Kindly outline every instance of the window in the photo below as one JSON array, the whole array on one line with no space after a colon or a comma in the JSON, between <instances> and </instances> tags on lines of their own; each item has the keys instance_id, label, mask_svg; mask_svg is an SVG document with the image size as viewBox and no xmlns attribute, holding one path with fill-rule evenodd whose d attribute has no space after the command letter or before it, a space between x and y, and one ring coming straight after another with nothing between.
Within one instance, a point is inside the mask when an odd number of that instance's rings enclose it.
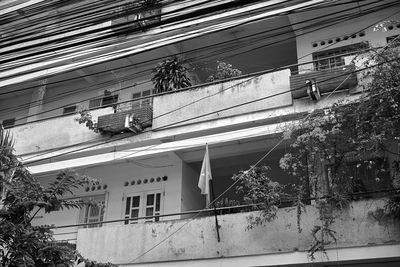
<instances>
[{"instance_id":1,"label":"window","mask_svg":"<svg viewBox=\"0 0 400 267\"><path fill-rule=\"evenodd\" d=\"M326 50L314 53L313 54L313 60L315 60L314 64L315 70L319 70L330 69L340 67L345 65L345 57L356 54L358 50L366 49L369 47L368 43L360 43L332 49Z\"/></svg>"},{"instance_id":2,"label":"window","mask_svg":"<svg viewBox=\"0 0 400 267\"><path fill-rule=\"evenodd\" d=\"M77 107L76 106L75 104L74 106L66 107L63 109L63 114L70 114L75 112Z\"/></svg>"},{"instance_id":3,"label":"window","mask_svg":"<svg viewBox=\"0 0 400 267\"><path fill-rule=\"evenodd\" d=\"M150 90L140 92L134 93L133 92L132 99L138 99L134 101L132 101L132 108L138 108L147 106L152 105L152 98L149 96L152 95L152 91Z\"/></svg>"},{"instance_id":4,"label":"window","mask_svg":"<svg viewBox=\"0 0 400 267\"><path fill-rule=\"evenodd\" d=\"M147 192L133 195L126 197L124 217L126 219L133 219L146 216L152 216L161 214L161 191L153 191L151 192ZM126 220L124 224L134 224L140 222L150 222L159 221L159 217L152 217L154 218L131 220Z\"/></svg>"},{"instance_id":5,"label":"window","mask_svg":"<svg viewBox=\"0 0 400 267\"><path fill-rule=\"evenodd\" d=\"M102 107L107 107L111 106L116 103L118 102L118 93L117 95L113 95L105 96L102 98Z\"/></svg>"},{"instance_id":6,"label":"window","mask_svg":"<svg viewBox=\"0 0 400 267\"><path fill-rule=\"evenodd\" d=\"M10 128L14 126L15 124L15 118L9 118L11 119L6 119L2 121L2 124L4 128Z\"/></svg>"},{"instance_id":7,"label":"window","mask_svg":"<svg viewBox=\"0 0 400 267\"><path fill-rule=\"evenodd\" d=\"M114 95L111 95L105 96L101 98L91 99L89 102L89 109L93 109L99 107L109 107L118 102L118 94Z\"/></svg>"},{"instance_id":8,"label":"window","mask_svg":"<svg viewBox=\"0 0 400 267\"><path fill-rule=\"evenodd\" d=\"M94 203L92 204L87 204L82 210L82 223L93 223L102 222L104 218L105 206L105 195L101 195L101 196L90 197L82 200L85 201L89 201ZM99 224L92 224L94 225L83 226L86 228L100 227L103 225Z\"/></svg>"},{"instance_id":9,"label":"window","mask_svg":"<svg viewBox=\"0 0 400 267\"><path fill-rule=\"evenodd\" d=\"M93 109L94 108L102 106L101 105L101 103L102 99L100 98L96 98L98 99L91 99L89 102L89 109Z\"/></svg>"},{"instance_id":10,"label":"window","mask_svg":"<svg viewBox=\"0 0 400 267\"><path fill-rule=\"evenodd\" d=\"M140 108L141 104L140 97L141 99L141 92L137 93L133 93L132 98L134 101L132 101L132 108ZM138 100L134 100L136 99L138 99Z\"/></svg>"}]
</instances>

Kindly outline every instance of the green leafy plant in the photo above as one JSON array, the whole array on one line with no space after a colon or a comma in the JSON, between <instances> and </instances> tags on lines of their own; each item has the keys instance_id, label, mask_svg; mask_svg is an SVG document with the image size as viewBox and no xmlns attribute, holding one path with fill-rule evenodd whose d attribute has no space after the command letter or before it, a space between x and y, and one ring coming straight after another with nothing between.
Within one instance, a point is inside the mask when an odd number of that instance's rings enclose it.
<instances>
[{"instance_id":1,"label":"green leafy plant","mask_svg":"<svg viewBox=\"0 0 400 267\"><path fill-rule=\"evenodd\" d=\"M47 187L42 186L29 172L14 154L12 137L0 127L0 188L2 188L2 196L0 206L0 256L0 264L5 267L12 266L73 266L78 261L84 262L88 260L82 258L70 244L57 242L54 238L50 227L45 225L43 226L34 226L31 222L41 209L48 213L58 210L82 207L85 203L81 201L77 201L67 200L63 198L66 194L71 194L73 189L82 187L92 181L86 176L81 176L69 170L62 171L56 177L55 181L51 182Z\"/></svg>"},{"instance_id":2,"label":"green leafy plant","mask_svg":"<svg viewBox=\"0 0 400 267\"><path fill-rule=\"evenodd\" d=\"M97 124L93 122L93 119L91 114L89 110L80 110L82 111L78 111L79 117L74 119L80 124L85 124L85 125L88 129L92 130L97 133L99 132L99 129L97 128Z\"/></svg>"},{"instance_id":3,"label":"green leafy plant","mask_svg":"<svg viewBox=\"0 0 400 267\"><path fill-rule=\"evenodd\" d=\"M377 65L365 73L371 80L364 87L366 91L359 100L351 102L340 102L327 109L311 113L306 119L288 129L285 134L286 138L292 140L289 151L281 160L281 167L291 174L297 176L301 173L308 173L310 178L320 217L321 224L315 227L312 233L314 242L309 251L310 258L314 258L314 252L323 251L325 246L336 240L335 233L329 228L335 218L335 212L345 209L352 198L357 198L354 193L366 191L361 186L362 182L351 175L349 162L355 161L353 168L364 168L370 172L375 171L376 177L372 188L376 188L383 183L382 175L389 172L389 165L386 158L390 148L398 145L400 124L399 120L400 112L398 104L400 100L400 65L398 59L398 44L393 43L385 50L371 52L366 62L367 66ZM385 207L393 216L397 216L399 208L397 197L391 197ZM396 161L391 165L396 166ZM305 156L308 160L304 161Z\"/></svg>"},{"instance_id":4,"label":"green leafy plant","mask_svg":"<svg viewBox=\"0 0 400 267\"><path fill-rule=\"evenodd\" d=\"M280 183L272 181L269 177L268 173L269 167L267 166L263 166L261 167L256 167L252 168L248 171L240 171L238 174L234 174L232 178L235 181L240 179L238 185L235 189L238 194L243 195L244 202L248 204L257 204L254 208L260 210L259 214L256 216L252 214L247 217L249 223L246 229L251 229L258 225L262 225L275 219L278 208L280 204L283 193L283 187Z\"/></svg>"},{"instance_id":5,"label":"green leafy plant","mask_svg":"<svg viewBox=\"0 0 400 267\"><path fill-rule=\"evenodd\" d=\"M389 199L385 205L385 209L387 213L398 219L400 219L400 198L399 193L400 195L400 190L396 190L396 195L389 198Z\"/></svg>"},{"instance_id":6,"label":"green leafy plant","mask_svg":"<svg viewBox=\"0 0 400 267\"><path fill-rule=\"evenodd\" d=\"M186 68L185 68L180 60L176 56L167 59L159 63L155 67L152 72L152 80L155 89L157 93L180 89L191 86L191 82Z\"/></svg>"},{"instance_id":7,"label":"green leafy plant","mask_svg":"<svg viewBox=\"0 0 400 267\"><path fill-rule=\"evenodd\" d=\"M231 64L223 62L224 61L217 61L217 67L216 65L215 73L210 75L207 79L206 81L209 82L211 82L226 79L236 77L242 75L242 71L233 67Z\"/></svg>"},{"instance_id":8,"label":"green leafy plant","mask_svg":"<svg viewBox=\"0 0 400 267\"><path fill-rule=\"evenodd\" d=\"M299 220L304 208L303 199L308 183L311 188L311 193L319 213L319 220L311 232L314 242L310 245L309 256L313 259L316 252L320 251L325 252L325 247L337 241L336 232L330 228L343 210L347 208L351 199L357 199L367 191L359 177L354 177L350 169L365 169L368 174L376 176L368 181L370 189L382 188L389 191L400 187L399 163L400 153L392 149L400 146L400 67L399 40L395 40L383 49L373 50L365 57L364 65L372 67L365 71L364 91L356 101L338 102L326 109L314 111L305 118L289 126L284 133L284 137L291 142L286 154L280 159L280 167L291 175L299 178L300 186L297 195L298 228L301 232ZM249 228L270 221L276 217L276 211L281 199L281 186L274 186L264 173L254 172L240 172L243 176L240 189L250 201L269 200L265 206L259 206L264 211L255 217L251 218ZM394 218L400 218L400 198L396 195L389 198L385 207L387 213ZM392 163L392 170L387 158L389 154L397 157ZM391 183L387 181L390 170L393 174ZM234 179L239 179L237 174Z\"/></svg>"}]
</instances>

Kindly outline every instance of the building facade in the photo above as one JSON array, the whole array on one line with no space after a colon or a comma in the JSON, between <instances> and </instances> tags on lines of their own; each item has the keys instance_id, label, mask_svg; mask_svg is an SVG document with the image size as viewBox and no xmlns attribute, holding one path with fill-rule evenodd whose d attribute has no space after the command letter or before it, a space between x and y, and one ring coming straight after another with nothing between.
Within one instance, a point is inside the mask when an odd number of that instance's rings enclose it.
<instances>
[{"instance_id":1,"label":"building facade","mask_svg":"<svg viewBox=\"0 0 400 267\"><path fill-rule=\"evenodd\" d=\"M327 245L324 252L317 252L311 260L308 251L314 242L312 233L319 217L314 201L310 202L302 219L302 233L297 232L297 211L292 207L280 207L276 219L261 226L247 229L249 215L258 213L241 206L242 196L233 190L225 191L233 182L232 175L254 164L269 151L262 163L270 166L271 177L282 183L297 183L296 179L279 168L279 160L285 153L290 141L281 142L283 132L289 123L301 119L314 110L320 110L342 100L358 99L367 80L362 76L363 61L352 61L357 51L377 47L383 47L400 33L400 7L396 1L254 1L236 4L242 1L222 1L216 4L205 1L163 1L144 11L121 13L120 6L108 2L109 18L78 30L93 39L101 37L97 48L91 43L66 47L45 42L65 38L53 34L37 46L34 40L2 47L0 52L8 56L4 60L15 59L0 71L0 121L14 135L16 152L42 184L50 182L60 170L69 168L99 180L74 192L69 199L95 200L100 205L37 215L34 224L55 224L55 238L76 244L77 250L87 258L124 266L304 266L312 265L397 266L400 262L400 235L399 222L381 215L385 202L384 196L354 200L332 225L338 240ZM163 93L155 92L151 79L151 69L162 59L177 54L189 71L193 86ZM220 242L217 238L215 219L211 211L197 212L205 208L205 198L197 186L206 143L209 147L215 195L235 202L236 209L227 207L221 201L218 217ZM207 83L208 72L218 60L229 62L244 72L242 76ZM3 14L13 18L10 28L17 27L29 6L8 1L3 4ZM60 32L71 10L77 10L89 1L58 7L59 14L46 7L42 16L57 14ZM98 132L77 121L82 110L88 110ZM45 54L40 61L32 52L44 49L59 49L59 55ZM316 81L318 93L313 93L308 81ZM383 21L388 22L384 30L374 27ZM4 30L3 38L9 38L13 34ZM20 63L19 52L25 57L25 64ZM31 19L40 19L40 15L33 14ZM129 1L123 1L124 7L129 8ZM48 25L50 34L54 28Z\"/></svg>"}]
</instances>

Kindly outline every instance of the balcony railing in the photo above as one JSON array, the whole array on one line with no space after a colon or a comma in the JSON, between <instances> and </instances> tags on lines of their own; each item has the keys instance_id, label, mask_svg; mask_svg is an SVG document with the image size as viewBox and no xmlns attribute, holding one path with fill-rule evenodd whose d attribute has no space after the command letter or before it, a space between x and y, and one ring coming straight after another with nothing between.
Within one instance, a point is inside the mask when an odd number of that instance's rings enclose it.
<instances>
[{"instance_id":1,"label":"balcony railing","mask_svg":"<svg viewBox=\"0 0 400 267\"><path fill-rule=\"evenodd\" d=\"M346 65L346 66L330 69L321 70L315 71L311 71L306 73L295 75L290 76L290 89L291 89L293 98L296 99L302 98L308 96L307 91L308 87L305 81L314 79L317 83L319 90L322 94L331 92L336 89L337 90L350 89L357 85L358 81L356 73L354 73L355 68L354 65Z\"/></svg>"},{"instance_id":2,"label":"balcony railing","mask_svg":"<svg viewBox=\"0 0 400 267\"><path fill-rule=\"evenodd\" d=\"M104 139L101 135L90 130L83 124L80 124L74 119L80 116L76 114L72 114L70 115L59 116L51 118L47 118L31 123L15 126L10 129L12 135L15 141L15 146L16 153L20 155L42 151L51 149L55 149L77 143L99 140ZM113 109L110 107L90 111L94 121L101 115L113 113Z\"/></svg>"},{"instance_id":3,"label":"balcony railing","mask_svg":"<svg viewBox=\"0 0 400 267\"><path fill-rule=\"evenodd\" d=\"M290 105L292 105L292 98L289 91L290 87L289 77L291 72L288 68L280 71L238 78L227 81L217 82L180 90L154 97L154 113L153 128L159 128L190 124L253 113Z\"/></svg>"},{"instance_id":4,"label":"balcony railing","mask_svg":"<svg viewBox=\"0 0 400 267\"><path fill-rule=\"evenodd\" d=\"M216 237L215 221L212 216L170 221L124 225L108 225L107 227L79 229L77 236L77 248L85 257L94 258L100 261L109 261L119 264L128 263L149 249L157 245L156 249L150 251L137 260L140 262L150 262L201 259L250 255L258 255L298 251L306 252L313 244L312 232L314 227L321 224L318 211L314 206L307 206L306 215L301 217L302 234L298 232L297 223L297 211L292 208L280 208L276 219L263 226L254 227L250 230L246 229L248 222L247 217L255 212L236 213L218 216L219 220L221 241L219 244ZM400 230L396 227L396 222L389 218L372 216L383 210L385 203L384 199L353 201L345 212L337 213L337 218L330 228L336 232L337 242L327 245L326 248L351 247L364 246L368 244L384 244L396 239L400 238ZM170 235L167 242L161 242ZM368 210L370 215L366 215L366 206Z\"/></svg>"}]
</instances>

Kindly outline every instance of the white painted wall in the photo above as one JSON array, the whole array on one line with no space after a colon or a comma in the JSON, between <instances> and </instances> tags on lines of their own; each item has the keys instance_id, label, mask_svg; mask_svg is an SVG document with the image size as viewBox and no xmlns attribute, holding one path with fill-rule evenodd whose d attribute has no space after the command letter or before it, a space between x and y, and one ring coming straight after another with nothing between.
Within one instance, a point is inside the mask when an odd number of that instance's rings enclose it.
<instances>
[{"instance_id":1,"label":"white painted wall","mask_svg":"<svg viewBox=\"0 0 400 267\"><path fill-rule=\"evenodd\" d=\"M386 37L400 34L400 29L395 27L393 30L387 31L373 31L374 24L375 25L383 20L400 20L400 15L391 16L397 11L400 11L400 7L392 7L392 8L377 12L358 18L346 21L329 27L329 30L326 28L314 31L313 32L301 35L296 38L297 48L298 63L304 63L313 60L312 53L358 43L365 41L368 41L371 47L376 47L386 45ZM338 7L334 8L325 9L319 12L308 11L289 15L292 24L297 22L302 21L326 14L332 13L336 11L343 11L340 15L346 14L343 8L344 7L339 5ZM327 43L330 39L334 40L338 37L342 37L346 35L350 37L348 40L343 40L337 43L335 42L331 45ZM299 67L299 71L302 72L308 71L313 68L313 64L307 64ZM351 34L364 30L365 34L364 37L351 38ZM318 45L317 47L313 47L313 43L319 43L325 39L326 43L324 46ZM378 3L379 4L389 1L385 0ZM357 7L357 2L352 5ZM367 8L374 7L372 5ZM364 2L359 4L364 4Z\"/></svg>"},{"instance_id":2,"label":"white painted wall","mask_svg":"<svg viewBox=\"0 0 400 267\"><path fill-rule=\"evenodd\" d=\"M178 213L182 211L182 175L191 172L186 167L184 172L182 169L182 161L174 156L162 155L156 158L150 158L146 160L128 160L124 162L99 166L77 170L77 172L99 180L100 186L107 185L107 189L93 190L86 191L86 187L74 191L73 195L65 196L68 198L79 198L106 194L106 207L104 220L114 220L123 219L125 208L125 197L134 194L155 190L160 190L162 195L161 208L161 214L165 214ZM39 213L34 222L36 224L56 225L56 226L82 223L79 219L80 211L75 209L53 212L49 214ZM56 175L47 175L39 177L39 181L45 185L54 179ZM162 177L167 176L169 180L144 184L143 180L153 178ZM62 233L76 231L76 227L57 229L55 233ZM166 220L179 219L181 216L172 216L170 217L160 218L160 220ZM130 182L138 179L142 180L142 184L138 185L131 185ZM69 239L74 234L56 236L60 239ZM122 221L111 225L123 225ZM127 181L129 186L124 186ZM193 201L196 196L191 196Z\"/></svg>"},{"instance_id":3,"label":"white painted wall","mask_svg":"<svg viewBox=\"0 0 400 267\"><path fill-rule=\"evenodd\" d=\"M198 186L199 173L192 169L187 163L183 162L182 167L182 185L181 206L181 210L184 211L196 210L200 209L204 209L206 205L205 196L200 194L200 190Z\"/></svg>"}]
</instances>

